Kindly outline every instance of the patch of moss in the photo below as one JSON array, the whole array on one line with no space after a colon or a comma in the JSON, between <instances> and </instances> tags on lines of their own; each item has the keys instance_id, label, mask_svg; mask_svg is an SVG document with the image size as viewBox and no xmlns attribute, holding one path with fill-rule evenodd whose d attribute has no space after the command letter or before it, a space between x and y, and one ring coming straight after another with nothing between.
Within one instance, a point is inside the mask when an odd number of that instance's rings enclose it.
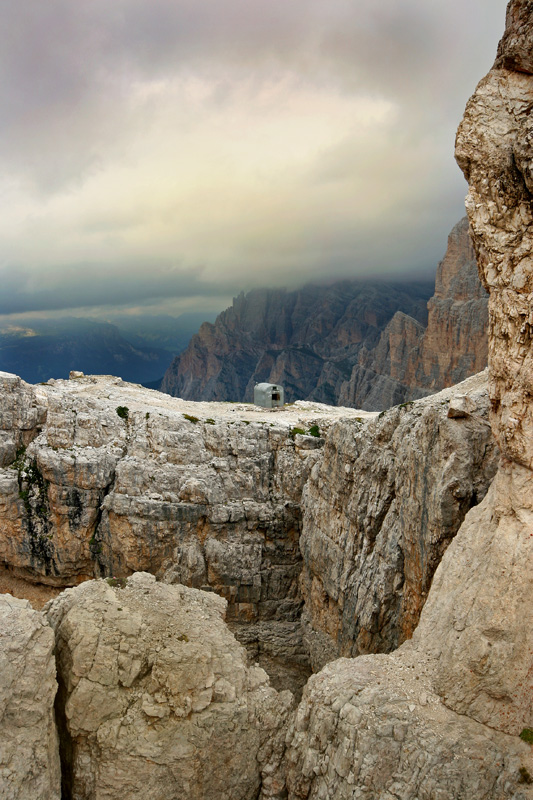
<instances>
[{"instance_id":1,"label":"patch of moss","mask_svg":"<svg viewBox=\"0 0 533 800\"><path fill-rule=\"evenodd\" d=\"M146 412L145 417L146 421L147 420L150 418L150 413L148 412Z\"/></svg>"},{"instance_id":2,"label":"patch of moss","mask_svg":"<svg viewBox=\"0 0 533 800\"><path fill-rule=\"evenodd\" d=\"M289 434L292 439L294 439L296 435L305 435L306 431L301 428L297 427L295 427L290 430L290 434Z\"/></svg>"},{"instance_id":3,"label":"patch of moss","mask_svg":"<svg viewBox=\"0 0 533 800\"><path fill-rule=\"evenodd\" d=\"M205 423L210 425L214 425L216 424L214 419L210 418L209 418L205 420Z\"/></svg>"},{"instance_id":4,"label":"patch of moss","mask_svg":"<svg viewBox=\"0 0 533 800\"><path fill-rule=\"evenodd\" d=\"M320 437L320 430L318 425L314 423L309 429L309 435L310 435L314 437Z\"/></svg>"},{"instance_id":5,"label":"patch of moss","mask_svg":"<svg viewBox=\"0 0 533 800\"><path fill-rule=\"evenodd\" d=\"M186 419L192 423L195 424L199 422L199 418L195 416L184 413L183 415L185 419Z\"/></svg>"},{"instance_id":6,"label":"patch of moss","mask_svg":"<svg viewBox=\"0 0 533 800\"><path fill-rule=\"evenodd\" d=\"M129 411L128 407L124 406L119 406L116 408L116 412L118 416L126 421L128 420L129 416Z\"/></svg>"},{"instance_id":7,"label":"patch of moss","mask_svg":"<svg viewBox=\"0 0 533 800\"><path fill-rule=\"evenodd\" d=\"M528 784L532 784L533 782L533 778L529 772L525 767L521 766L519 769L520 778L519 781L521 783Z\"/></svg>"},{"instance_id":8,"label":"patch of moss","mask_svg":"<svg viewBox=\"0 0 533 800\"><path fill-rule=\"evenodd\" d=\"M524 728L519 735L522 740L527 743L533 745L533 729L529 728Z\"/></svg>"},{"instance_id":9,"label":"patch of moss","mask_svg":"<svg viewBox=\"0 0 533 800\"><path fill-rule=\"evenodd\" d=\"M94 556L102 552L102 545L96 538L94 534L89 541L89 547L91 555Z\"/></svg>"},{"instance_id":10,"label":"patch of moss","mask_svg":"<svg viewBox=\"0 0 533 800\"><path fill-rule=\"evenodd\" d=\"M26 449L27 447L23 446L16 451L15 459L10 466L13 469L20 472L24 465Z\"/></svg>"}]
</instances>

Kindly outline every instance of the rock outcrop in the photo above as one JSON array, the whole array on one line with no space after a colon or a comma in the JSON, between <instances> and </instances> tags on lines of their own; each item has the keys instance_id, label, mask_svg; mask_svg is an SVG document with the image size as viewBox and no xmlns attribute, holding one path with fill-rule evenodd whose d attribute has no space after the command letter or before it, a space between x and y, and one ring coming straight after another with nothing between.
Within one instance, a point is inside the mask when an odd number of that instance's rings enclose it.
<instances>
[{"instance_id":1,"label":"rock outcrop","mask_svg":"<svg viewBox=\"0 0 533 800\"><path fill-rule=\"evenodd\" d=\"M333 662L310 679L288 737L288 800L417 800L421 798L451 800L530 800L533 794L529 781L533 770L531 748L515 736L507 735L448 709L433 687L434 666L425 662L419 652L412 653L408 642L398 654L366 656Z\"/></svg>"},{"instance_id":2,"label":"rock outcrop","mask_svg":"<svg viewBox=\"0 0 533 800\"><path fill-rule=\"evenodd\" d=\"M187 350L175 360L167 372L162 385L162 391L193 400L250 400L255 382L268 381L284 384L288 400L304 398L356 408L379 410L438 391L484 369L487 361L487 295L479 280L466 217L456 225L449 236L446 256L438 267L434 293L424 310L423 286L413 293L415 287L343 282L327 287L308 287L298 292L263 290L240 296L212 325L204 325Z\"/></svg>"},{"instance_id":3,"label":"rock outcrop","mask_svg":"<svg viewBox=\"0 0 533 800\"><path fill-rule=\"evenodd\" d=\"M533 158L531 108L533 101L533 20L530 0L510 0L506 29L494 68L479 85L466 110L457 138L457 158L470 184L467 208L482 278L489 291L489 387L492 428L503 456L500 468L483 502L470 511L439 565L416 632L394 655L335 661L310 680L289 737L289 799L375 798L464 797L519 800L533 796L532 755L528 742L533 730L533 635L531 607L533 580L529 567L533 553L533 369L531 304L533 297L531 170Z\"/></svg>"},{"instance_id":4,"label":"rock outcrop","mask_svg":"<svg viewBox=\"0 0 533 800\"><path fill-rule=\"evenodd\" d=\"M406 382L409 386L426 387L432 390L457 384L467 376L478 373L486 367L488 350L487 317L488 296L479 278L468 220L464 217L453 229L449 236L446 254L437 271L434 295L428 303L428 324L423 339L417 369L414 374L408 372Z\"/></svg>"},{"instance_id":5,"label":"rock outcrop","mask_svg":"<svg viewBox=\"0 0 533 800\"><path fill-rule=\"evenodd\" d=\"M62 740L64 795L76 800L84 798L146 800L167 797L185 797L191 800L281 799L284 782L280 767L284 747L283 734L292 701L290 691L279 694L269 686L267 674L258 667L247 667L245 652L223 623L226 602L212 593L157 583L153 575L138 573L126 580L90 581L66 591L44 609L47 617L55 631L60 689L57 704Z\"/></svg>"},{"instance_id":6,"label":"rock outcrop","mask_svg":"<svg viewBox=\"0 0 533 800\"><path fill-rule=\"evenodd\" d=\"M332 658L371 652L388 652L413 635L437 566L469 509L478 504L485 495L495 473L499 456L488 422L489 401L484 373L418 402L392 408L366 424L347 420L336 424L329 433L321 460L314 468L304 490L302 535L300 540L303 562L301 582L308 644L314 670Z\"/></svg>"},{"instance_id":7,"label":"rock outcrop","mask_svg":"<svg viewBox=\"0 0 533 800\"><path fill-rule=\"evenodd\" d=\"M0 795L3 800L60 800L60 786L61 782L57 733L54 715L54 701L57 689L53 633L41 614L33 609L28 601L16 599L8 595L0 595Z\"/></svg>"},{"instance_id":8,"label":"rock outcrop","mask_svg":"<svg viewBox=\"0 0 533 800\"><path fill-rule=\"evenodd\" d=\"M71 585L98 575L123 577L141 569L159 575L166 581L213 591L229 600L227 620L234 633L271 676L275 686L299 691L309 674L310 662L316 669L335 656L391 650L414 631L437 564L470 507L481 500L494 473L497 454L486 419L487 403L484 377L472 378L461 388L377 415L343 409L299 404L280 412L228 404L191 404L127 384L116 378L78 376L37 387L18 384L23 396L39 391L41 433L0 472L0 556L16 576L54 587ZM467 394L465 410L457 410L457 396ZM314 424L325 437L307 435Z\"/></svg>"},{"instance_id":9,"label":"rock outcrop","mask_svg":"<svg viewBox=\"0 0 533 800\"><path fill-rule=\"evenodd\" d=\"M533 212L532 208L533 122L529 113L533 94L533 72L531 68L533 27L530 4L525 2L510 2L508 10L508 27L499 49L496 66L479 85L468 105L457 138L457 159L469 182L467 206L482 279L490 294L489 312L490 395L493 408L492 425L504 455L533 470L533 267L531 254L533 238Z\"/></svg>"},{"instance_id":10,"label":"rock outcrop","mask_svg":"<svg viewBox=\"0 0 533 800\"><path fill-rule=\"evenodd\" d=\"M229 600L228 622L257 659L274 674L278 668L286 674L288 663L294 664L294 689L308 677L308 657L302 643L299 618L302 601L297 587L302 562L299 548L301 491L312 467L320 456L323 438L307 434L314 423L319 426L314 433L326 431L337 415L351 412L315 406L270 412L249 406L191 404L111 378L87 378L80 376L35 388L7 375L0 376L8 465L0 470L0 560L20 578L62 588L96 576L125 576L140 569L165 576L165 580L215 591ZM21 436L35 437L25 449L16 447ZM16 411L25 407L28 421Z\"/></svg>"},{"instance_id":11,"label":"rock outcrop","mask_svg":"<svg viewBox=\"0 0 533 800\"><path fill-rule=\"evenodd\" d=\"M16 460L17 452L28 445L40 432L46 419L47 411L47 402L46 393L39 387L32 386L24 382L18 376L0 371L0 382L2 398L0 405L0 468L12 463Z\"/></svg>"}]
</instances>

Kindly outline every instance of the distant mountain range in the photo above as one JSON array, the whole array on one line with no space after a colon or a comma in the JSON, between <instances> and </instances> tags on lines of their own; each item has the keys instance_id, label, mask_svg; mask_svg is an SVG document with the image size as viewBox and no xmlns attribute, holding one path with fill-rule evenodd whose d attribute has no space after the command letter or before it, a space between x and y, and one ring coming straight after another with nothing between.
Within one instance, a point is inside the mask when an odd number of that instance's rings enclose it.
<instances>
[{"instance_id":1,"label":"distant mountain range","mask_svg":"<svg viewBox=\"0 0 533 800\"><path fill-rule=\"evenodd\" d=\"M438 267L435 287L428 282L374 281L346 280L325 285L309 285L299 290L263 289L240 295L212 324L205 322L184 351L173 360L164 377L160 390L190 400L252 401L254 383L265 381L284 385L286 401L305 399L377 411L442 389L484 368L487 357L487 295L480 283L466 218L451 231L446 256Z\"/></svg>"},{"instance_id":2,"label":"distant mountain range","mask_svg":"<svg viewBox=\"0 0 533 800\"><path fill-rule=\"evenodd\" d=\"M111 374L136 383L150 384L151 388L158 388L163 374L176 354L185 348L192 335L206 318L216 316L199 312L183 314L177 317L165 316L115 316L106 321L67 317L54 320L26 319L22 322L0 324L0 370L19 374L26 382L34 383L54 378L66 378L71 370L79 370L89 374Z\"/></svg>"},{"instance_id":3,"label":"distant mountain range","mask_svg":"<svg viewBox=\"0 0 533 800\"><path fill-rule=\"evenodd\" d=\"M265 381L284 385L286 402L304 399L377 411L445 388L484 368L487 358L487 295L479 280L466 218L451 231L446 255L437 270L436 281L348 280L309 285L297 290L260 289L238 296L218 317L200 312L175 316L115 315L104 320L65 317L54 320L31 319L0 324L0 370L15 373L31 383L66 377L72 369L91 374L110 374L191 400L252 401L254 383Z\"/></svg>"}]
</instances>

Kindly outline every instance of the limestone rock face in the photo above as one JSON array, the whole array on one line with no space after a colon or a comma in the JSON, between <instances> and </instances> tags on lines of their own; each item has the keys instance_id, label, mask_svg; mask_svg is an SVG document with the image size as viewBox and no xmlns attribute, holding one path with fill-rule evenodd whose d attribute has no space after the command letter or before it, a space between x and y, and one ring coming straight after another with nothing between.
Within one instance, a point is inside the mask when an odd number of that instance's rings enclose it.
<instances>
[{"instance_id":1,"label":"limestone rock face","mask_svg":"<svg viewBox=\"0 0 533 800\"><path fill-rule=\"evenodd\" d=\"M530 0L512 0L508 5L506 19L506 30L499 45L495 64L496 68L505 68L509 70L533 74L533 51L531 38L533 5Z\"/></svg>"},{"instance_id":2,"label":"limestone rock face","mask_svg":"<svg viewBox=\"0 0 533 800\"><path fill-rule=\"evenodd\" d=\"M489 405L485 373L454 387L404 407L397 407L364 424L349 420L335 424L327 438L323 458L314 468L304 491L301 545L303 563L301 583L305 606L304 617L313 666L315 670L333 657L391 650L413 635L435 571L447 546L456 534L468 510L482 500L495 473L499 456L488 422ZM456 417L448 412L458 405L456 398L469 410Z\"/></svg>"},{"instance_id":3,"label":"limestone rock face","mask_svg":"<svg viewBox=\"0 0 533 800\"><path fill-rule=\"evenodd\" d=\"M285 385L287 399L306 398L349 407L379 410L438 391L484 369L487 362L487 295L479 279L466 217L456 225L449 236L447 252L437 271L434 293L427 304L427 312L422 306L422 287L365 284L345 281L326 287L309 286L297 292L261 290L240 296L212 325L204 325L185 351L173 362L164 379L162 389L170 394L196 400L219 399L228 400L251 399L254 382L266 381Z\"/></svg>"},{"instance_id":4,"label":"limestone rock face","mask_svg":"<svg viewBox=\"0 0 533 800\"><path fill-rule=\"evenodd\" d=\"M533 728L532 641L530 600L533 587L530 568L533 543L531 471L509 462L500 468L482 504L471 510L438 567L414 637L389 656L376 655L333 661L309 680L288 737L287 780L290 800L349 800L356 798L396 799L474 797L483 800L528 800L533 797L533 760L531 747L518 737L523 728Z\"/></svg>"},{"instance_id":5,"label":"limestone rock face","mask_svg":"<svg viewBox=\"0 0 533 800\"><path fill-rule=\"evenodd\" d=\"M186 797L193 800L278 799L284 783L279 767L283 746L283 730L293 697L288 691L279 695L269 686L267 674L258 667L247 668L245 653L222 621L227 602L217 596L189 588L161 584L145 572L131 576L123 589L104 580L90 581L67 591L46 606L45 612L56 633L60 689L58 707L61 718L63 755L65 766L64 791L74 800L83 798L149 800L164 797Z\"/></svg>"},{"instance_id":6,"label":"limestone rock face","mask_svg":"<svg viewBox=\"0 0 533 800\"><path fill-rule=\"evenodd\" d=\"M60 800L60 782L59 748L54 716L54 700L57 689L53 631L46 623L41 613L32 609L28 601L15 599L9 595L0 595L0 796L5 800Z\"/></svg>"},{"instance_id":7,"label":"limestone rock face","mask_svg":"<svg viewBox=\"0 0 533 800\"><path fill-rule=\"evenodd\" d=\"M530 567L533 543L533 369L531 340L533 291L531 177L533 136L532 4L527 0L510 0L507 16L507 31L501 43L495 67L479 85L466 110L457 138L457 158L470 184L467 208L482 279L489 292L489 389L492 427L504 457L495 478L482 504L471 510L438 567L415 636L394 654L333 662L310 680L296 718L288 752L290 798L369 798L413 800L422 797L468 797L519 800L533 796L531 750L518 736L524 728L533 728L533 653L531 603L533 580ZM449 420L461 423L472 410L464 395L450 409Z\"/></svg>"},{"instance_id":8,"label":"limestone rock face","mask_svg":"<svg viewBox=\"0 0 533 800\"><path fill-rule=\"evenodd\" d=\"M457 137L456 155L469 183L467 210L478 256L481 277L490 294L489 307L489 331L490 393L493 411L492 422L494 432L504 456L533 469L533 276L532 247L533 242L532 177L533 155L533 122L529 110L533 101L532 37L531 4L523 2L510 2L508 10L508 28L500 46L496 67L481 82L468 104Z\"/></svg>"},{"instance_id":9,"label":"limestone rock face","mask_svg":"<svg viewBox=\"0 0 533 800\"><path fill-rule=\"evenodd\" d=\"M417 370L408 383L434 389L459 383L466 375L478 373L486 367L488 346L487 323L488 296L478 277L476 261L467 219L463 218L453 229L449 235L446 255L437 270L435 293L428 303L428 323L423 340Z\"/></svg>"},{"instance_id":10,"label":"limestone rock face","mask_svg":"<svg viewBox=\"0 0 533 800\"><path fill-rule=\"evenodd\" d=\"M533 770L531 748L515 736L509 736L452 711L445 706L432 685L433 664L411 650L409 642L393 655L362 656L354 660L340 659L310 678L288 737L288 800L413 800L420 798L495 800L529 800L533 795L532 787L523 782Z\"/></svg>"},{"instance_id":11,"label":"limestone rock face","mask_svg":"<svg viewBox=\"0 0 533 800\"><path fill-rule=\"evenodd\" d=\"M0 391L2 399L0 406L0 468L13 462L19 449L28 445L38 434L46 417L46 394L38 387L33 387L28 385L17 376L0 371Z\"/></svg>"},{"instance_id":12,"label":"limestone rock face","mask_svg":"<svg viewBox=\"0 0 533 800\"><path fill-rule=\"evenodd\" d=\"M434 685L446 704L458 712L505 732L516 735L525 727L533 727L533 633L531 605L532 582L529 566L533 557L533 484L530 471L517 465L506 464L500 469L483 503L469 514L449 553L445 555L437 572L414 640L439 661Z\"/></svg>"},{"instance_id":13,"label":"limestone rock face","mask_svg":"<svg viewBox=\"0 0 533 800\"><path fill-rule=\"evenodd\" d=\"M313 423L326 432L337 410L328 408L300 410L298 406L279 412L222 404L191 404L111 378L79 377L34 388L19 382L17 404L31 408L42 397L41 432L13 462L0 470L0 559L22 578L64 587L101 574L123 576L139 569L166 575L166 580L217 591L229 601L228 622L262 662L292 659L299 684L308 676L308 659L301 640L299 619L301 603L298 586L301 561L299 548L301 491L313 465L320 458L323 438L293 432L295 428L307 433Z\"/></svg>"}]
</instances>

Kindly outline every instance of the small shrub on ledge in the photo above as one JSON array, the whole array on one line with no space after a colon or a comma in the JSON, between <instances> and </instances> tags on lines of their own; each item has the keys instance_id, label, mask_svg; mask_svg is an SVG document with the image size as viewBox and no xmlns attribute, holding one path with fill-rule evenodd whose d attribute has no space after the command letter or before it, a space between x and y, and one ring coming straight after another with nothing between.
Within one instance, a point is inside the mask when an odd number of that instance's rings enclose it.
<instances>
[{"instance_id":1,"label":"small shrub on ledge","mask_svg":"<svg viewBox=\"0 0 533 800\"><path fill-rule=\"evenodd\" d=\"M114 588L125 588L127 584L127 578L112 576L114 577L108 577L106 580L109 585Z\"/></svg>"}]
</instances>

